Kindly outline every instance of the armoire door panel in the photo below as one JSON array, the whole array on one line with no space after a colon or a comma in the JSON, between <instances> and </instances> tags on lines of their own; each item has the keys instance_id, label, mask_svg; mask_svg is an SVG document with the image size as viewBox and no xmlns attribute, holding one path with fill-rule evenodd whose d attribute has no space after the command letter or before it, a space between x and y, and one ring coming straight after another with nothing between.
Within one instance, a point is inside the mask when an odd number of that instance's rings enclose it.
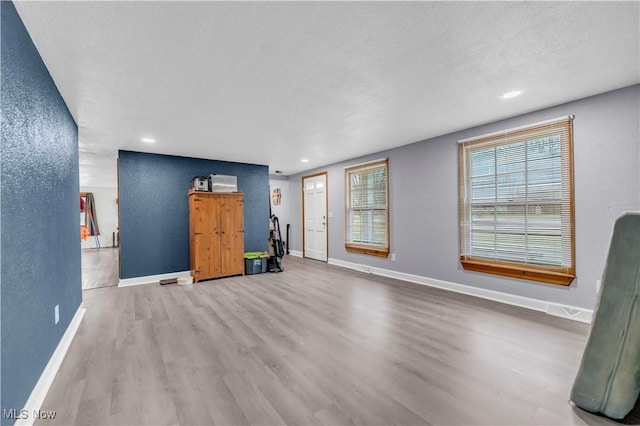
<instances>
[{"instance_id":1,"label":"armoire door panel","mask_svg":"<svg viewBox=\"0 0 640 426\"><path fill-rule=\"evenodd\" d=\"M221 229L222 263L222 273L225 275L242 274L244 267L243 263L244 253L243 214L243 201L235 197L225 197L221 203L220 216Z\"/></svg>"},{"instance_id":2,"label":"armoire door panel","mask_svg":"<svg viewBox=\"0 0 640 426\"><path fill-rule=\"evenodd\" d=\"M207 197L206 202L206 208L205 227L208 233L213 234L219 234L220 228L219 213L220 207L220 203L216 199L211 197Z\"/></svg>"},{"instance_id":3,"label":"armoire door panel","mask_svg":"<svg viewBox=\"0 0 640 426\"><path fill-rule=\"evenodd\" d=\"M210 234L198 234L194 236L194 251L196 254L193 269L194 269L196 281L201 278L208 279L206 278L219 276L221 272L220 263L220 240L218 235L208 233Z\"/></svg>"},{"instance_id":4,"label":"armoire door panel","mask_svg":"<svg viewBox=\"0 0 640 426\"><path fill-rule=\"evenodd\" d=\"M242 274L244 267L244 251L243 244L244 234L238 232L224 233L221 238L222 275L229 275Z\"/></svg>"},{"instance_id":5,"label":"armoire door panel","mask_svg":"<svg viewBox=\"0 0 640 426\"><path fill-rule=\"evenodd\" d=\"M220 216L221 225L230 232L240 232L244 231L243 221L243 201L236 198L229 198L222 201Z\"/></svg>"},{"instance_id":6,"label":"armoire door panel","mask_svg":"<svg viewBox=\"0 0 640 426\"><path fill-rule=\"evenodd\" d=\"M190 229L192 233L201 233L206 232L206 220L208 213L208 205L207 200L193 195L190 199Z\"/></svg>"},{"instance_id":7,"label":"armoire door panel","mask_svg":"<svg viewBox=\"0 0 640 426\"><path fill-rule=\"evenodd\" d=\"M217 193L197 192L190 189L189 193L190 243L190 262L192 273L196 281L244 273L244 238L243 215L243 193Z\"/></svg>"}]
</instances>

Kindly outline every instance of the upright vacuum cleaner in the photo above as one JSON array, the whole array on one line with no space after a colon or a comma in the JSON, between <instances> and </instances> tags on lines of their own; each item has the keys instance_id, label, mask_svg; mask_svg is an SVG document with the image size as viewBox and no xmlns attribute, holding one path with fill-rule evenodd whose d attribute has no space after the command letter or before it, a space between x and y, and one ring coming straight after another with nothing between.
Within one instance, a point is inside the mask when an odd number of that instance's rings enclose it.
<instances>
[{"instance_id":1,"label":"upright vacuum cleaner","mask_svg":"<svg viewBox=\"0 0 640 426\"><path fill-rule=\"evenodd\" d=\"M271 215L270 220L270 235L271 255L269 259L268 266L269 272L283 272L282 259L285 253L280 230L279 219L275 215Z\"/></svg>"}]
</instances>

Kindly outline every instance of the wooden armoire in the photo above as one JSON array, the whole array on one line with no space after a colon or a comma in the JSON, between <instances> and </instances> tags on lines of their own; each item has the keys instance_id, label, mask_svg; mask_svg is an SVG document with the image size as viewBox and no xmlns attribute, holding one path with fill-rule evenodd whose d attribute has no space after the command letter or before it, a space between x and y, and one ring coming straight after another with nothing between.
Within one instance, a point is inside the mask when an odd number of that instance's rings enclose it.
<instances>
[{"instance_id":1,"label":"wooden armoire","mask_svg":"<svg viewBox=\"0 0 640 426\"><path fill-rule=\"evenodd\" d=\"M190 244L190 267L194 282L227 276L244 274L244 235L243 204L244 194L240 192L229 193L201 192L190 189L188 194L189 202Z\"/></svg>"}]
</instances>

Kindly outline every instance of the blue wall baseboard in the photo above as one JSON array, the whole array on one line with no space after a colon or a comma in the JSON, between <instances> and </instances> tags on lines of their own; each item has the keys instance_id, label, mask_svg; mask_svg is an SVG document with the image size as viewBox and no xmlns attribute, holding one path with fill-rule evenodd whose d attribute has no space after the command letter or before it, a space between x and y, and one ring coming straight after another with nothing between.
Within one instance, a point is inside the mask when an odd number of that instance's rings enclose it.
<instances>
[{"instance_id":1,"label":"blue wall baseboard","mask_svg":"<svg viewBox=\"0 0 640 426\"><path fill-rule=\"evenodd\" d=\"M189 270L189 231L187 191L192 185L192 177L216 174L237 176L238 189L244 192L245 251L262 251L268 249L269 226L269 181L268 166L126 151L119 151L119 173L118 177L121 257L120 262L122 279L184 271Z\"/></svg>"},{"instance_id":2,"label":"blue wall baseboard","mask_svg":"<svg viewBox=\"0 0 640 426\"><path fill-rule=\"evenodd\" d=\"M0 219L1 333L1 410L22 409L44 369L81 303L81 277L79 223L79 191L77 127L12 2L2 0L0 4L1 26L1 107L2 121L0 187L1 209ZM60 321L54 325L54 305L59 305ZM2 425L13 424L14 420L2 417Z\"/></svg>"}]
</instances>

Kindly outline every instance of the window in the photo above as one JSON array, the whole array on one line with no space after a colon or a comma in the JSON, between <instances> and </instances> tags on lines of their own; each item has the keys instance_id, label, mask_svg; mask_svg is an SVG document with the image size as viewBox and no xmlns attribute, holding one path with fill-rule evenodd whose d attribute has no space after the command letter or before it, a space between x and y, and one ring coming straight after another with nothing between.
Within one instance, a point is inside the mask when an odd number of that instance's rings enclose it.
<instances>
[{"instance_id":1,"label":"window","mask_svg":"<svg viewBox=\"0 0 640 426\"><path fill-rule=\"evenodd\" d=\"M463 269L569 286L575 275L574 256L573 160L572 116L559 119L462 141L459 145L459 204L460 226L460 258Z\"/></svg>"},{"instance_id":2,"label":"window","mask_svg":"<svg viewBox=\"0 0 640 426\"><path fill-rule=\"evenodd\" d=\"M345 246L347 251L383 257L387 257L389 253L389 222L388 199L388 159L351 167L345 170L346 186L346 241Z\"/></svg>"}]
</instances>

